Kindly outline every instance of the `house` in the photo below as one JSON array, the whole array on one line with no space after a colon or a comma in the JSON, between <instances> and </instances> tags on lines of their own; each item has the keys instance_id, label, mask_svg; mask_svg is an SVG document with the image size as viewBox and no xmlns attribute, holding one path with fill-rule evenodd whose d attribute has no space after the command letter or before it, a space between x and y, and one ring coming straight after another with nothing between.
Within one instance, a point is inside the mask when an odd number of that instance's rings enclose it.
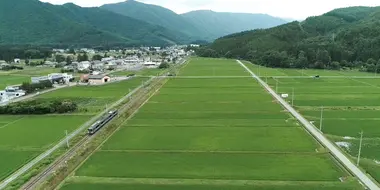
<instances>
[{"instance_id":1,"label":"house","mask_svg":"<svg viewBox=\"0 0 380 190\"><path fill-rule=\"evenodd\" d=\"M92 64L88 61L83 61L77 64L77 69L80 71L89 70L89 69L91 65Z\"/></svg>"},{"instance_id":2,"label":"house","mask_svg":"<svg viewBox=\"0 0 380 190\"><path fill-rule=\"evenodd\" d=\"M15 58L14 61L15 64L17 64L21 63L21 60L19 58Z\"/></svg>"},{"instance_id":3,"label":"house","mask_svg":"<svg viewBox=\"0 0 380 190\"><path fill-rule=\"evenodd\" d=\"M6 63L0 63L0 70L1 68L5 68L11 65L8 64Z\"/></svg>"},{"instance_id":4,"label":"house","mask_svg":"<svg viewBox=\"0 0 380 190\"><path fill-rule=\"evenodd\" d=\"M91 84L100 85L98 84L103 84L109 82L110 82L111 78L109 76L105 75L92 75L88 76L88 82Z\"/></svg>"}]
</instances>

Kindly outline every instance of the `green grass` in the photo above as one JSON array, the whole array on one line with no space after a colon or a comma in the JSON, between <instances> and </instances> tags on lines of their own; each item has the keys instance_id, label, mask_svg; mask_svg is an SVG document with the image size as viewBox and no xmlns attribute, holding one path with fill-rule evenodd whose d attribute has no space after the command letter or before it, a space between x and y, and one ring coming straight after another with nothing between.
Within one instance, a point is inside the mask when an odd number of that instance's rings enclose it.
<instances>
[{"instance_id":1,"label":"green grass","mask_svg":"<svg viewBox=\"0 0 380 190\"><path fill-rule=\"evenodd\" d=\"M4 75L0 74L0 90L4 90L4 88L8 86L22 84L24 82L30 82L31 78L26 76L22 76L8 75Z\"/></svg>"},{"instance_id":2,"label":"green grass","mask_svg":"<svg viewBox=\"0 0 380 190\"><path fill-rule=\"evenodd\" d=\"M39 154L41 152L35 151L23 151L5 150L1 150L0 148L0 156L1 154L0 161L0 182L4 179L10 174L19 168L25 163Z\"/></svg>"},{"instance_id":3,"label":"green grass","mask_svg":"<svg viewBox=\"0 0 380 190\"><path fill-rule=\"evenodd\" d=\"M135 71L120 71L112 73L111 75L118 76L127 76L133 74L143 76L158 76L156 75L163 73L161 72L165 72L165 70L157 69L141 69L143 70Z\"/></svg>"},{"instance_id":4,"label":"green grass","mask_svg":"<svg viewBox=\"0 0 380 190\"><path fill-rule=\"evenodd\" d=\"M219 153L138 153L101 151L94 154L76 173L76 175L83 176L105 177L144 178L163 178L186 179L224 179L257 180L268 180L315 181L337 181L343 174L333 163L331 159L328 155L307 154L302 155L288 154L253 154L243 153L239 154Z\"/></svg>"},{"instance_id":5,"label":"green grass","mask_svg":"<svg viewBox=\"0 0 380 190\"><path fill-rule=\"evenodd\" d=\"M320 124L321 106L324 106L323 118L323 131L325 134L332 135L335 142L347 142L351 143L350 149L342 148L354 157L356 157L359 148L359 144L360 132L363 131L365 140L363 141L362 156L364 159L368 159L363 167L375 178L380 182L380 166L373 161L380 160L379 148L380 128L380 121L379 117L380 109L380 79L360 79L338 78L322 78L320 79L281 78L269 78L268 83L274 88L278 84L279 93L288 93L295 89L295 105L297 110L307 117L307 119L314 122L314 125L319 127ZM349 138L356 138L354 139L346 139Z\"/></svg>"},{"instance_id":6,"label":"green grass","mask_svg":"<svg viewBox=\"0 0 380 190\"><path fill-rule=\"evenodd\" d=\"M224 189L255 188L235 185L242 180L255 180L263 185L263 189L302 189L303 185L287 183L297 181L308 184L310 189L318 189L326 184L335 184L325 188L330 189L359 189L356 185L342 183L338 185L340 177L350 176L336 164L331 156L323 151L318 143L307 133L301 128L300 124L273 99L235 60L195 58L181 70L179 75L192 76L247 76L246 78L170 79L160 91L154 96L129 120L97 151L75 172L75 178L89 177L98 179L109 178L113 180L144 180L140 185L150 185L149 181L167 180L181 181L191 179L205 182L198 184L187 184L183 187L163 181L157 184L164 185L176 185L162 188L193 189ZM75 188L91 189L91 181L84 185ZM210 184L210 180L222 180L223 185L217 184ZM140 188L161 188L154 184L154 186ZM131 188L139 189L134 184ZM113 188L104 185L103 188Z\"/></svg>"},{"instance_id":7,"label":"green grass","mask_svg":"<svg viewBox=\"0 0 380 190\"><path fill-rule=\"evenodd\" d=\"M19 119L19 117L15 117L15 120L6 125L0 126L0 149L38 149L42 150L52 145L65 136L65 130L72 131L90 119L91 115L79 116L71 115L73 116L26 116ZM0 120L1 120L3 116L0 116Z\"/></svg>"},{"instance_id":8,"label":"green grass","mask_svg":"<svg viewBox=\"0 0 380 190\"><path fill-rule=\"evenodd\" d=\"M256 151L279 152L315 152L315 149L318 147L314 141L306 135L303 129L297 128L231 128L209 127L205 128L191 127L177 128L179 127L133 127L129 126L123 128L109 141L103 146L102 150L188 150L211 151Z\"/></svg>"},{"instance_id":9,"label":"green grass","mask_svg":"<svg viewBox=\"0 0 380 190\"><path fill-rule=\"evenodd\" d=\"M236 61L237 60L217 59L216 59L194 58L191 60L191 64L188 64L182 71L181 69L180 75L185 76L249 76L249 73L244 70Z\"/></svg>"},{"instance_id":10,"label":"green grass","mask_svg":"<svg viewBox=\"0 0 380 190\"><path fill-rule=\"evenodd\" d=\"M309 190L352 190L363 189L358 184L352 183L304 183L300 182L275 184L268 182L267 184L247 185L218 185L196 184L141 184L109 183L100 183L72 182L67 183L60 189L65 190L81 190L85 189L98 190L102 190L106 189L111 190L250 190L254 189L267 190L292 190L296 189Z\"/></svg>"},{"instance_id":11,"label":"green grass","mask_svg":"<svg viewBox=\"0 0 380 190\"><path fill-rule=\"evenodd\" d=\"M361 72L357 70L334 70L312 69L292 69L274 68L270 68L257 65L251 63L246 61L243 61L243 63L259 76L263 77L270 76L314 76L318 75L323 77L324 76L373 76L376 74L365 72Z\"/></svg>"},{"instance_id":12,"label":"green grass","mask_svg":"<svg viewBox=\"0 0 380 190\"><path fill-rule=\"evenodd\" d=\"M132 79L124 81L114 83L100 86L78 86L56 90L56 91L38 96L38 98L51 99L69 99L74 101L78 104L80 108L87 108L90 112L95 113L99 112L104 109L108 104L108 106L117 100L129 93L129 90L132 90L141 85L143 81L147 81L149 79L137 78L132 78Z\"/></svg>"}]
</instances>

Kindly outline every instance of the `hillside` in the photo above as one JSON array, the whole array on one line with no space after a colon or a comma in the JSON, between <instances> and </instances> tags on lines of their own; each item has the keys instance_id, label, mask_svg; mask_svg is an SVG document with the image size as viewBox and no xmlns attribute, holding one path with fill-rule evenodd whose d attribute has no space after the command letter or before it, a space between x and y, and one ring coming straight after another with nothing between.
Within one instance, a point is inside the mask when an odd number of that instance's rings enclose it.
<instances>
[{"instance_id":1,"label":"hillside","mask_svg":"<svg viewBox=\"0 0 380 190\"><path fill-rule=\"evenodd\" d=\"M250 30L256 29L269 28L283 24L288 22L280 18L273 17L269 15L263 14L232 13L217 12L205 10L201 10L199 11L195 11L183 14L182 16L185 18L195 26L207 32L210 36L210 37L215 39L229 34Z\"/></svg>"},{"instance_id":2,"label":"hillside","mask_svg":"<svg viewBox=\"0 0 380 190\"><path fill-rule=\"evenodd\" d=\"M260 28L267 28L286 23L283 19L276 18L268 15L260 14L221 13L209 11L195 11L180 15L168 9L159 6L141 3L134 0L128 0L121 3L103 5L101 8L120 14L154 24L159 25L187 36L193 41L198 40L203 40L212 41L222 36L238 32Z\"/></svg>"},{"instance_id":3,"label":"hillside","mask_svg":"<svg viewBox=\"0 0 380 190\"><path fill-rule=\"evenodd\" d=\"M355 67L365 69L368 71L376 71L375 66L380 57L380 7L351 7L349 8L338 9L317 17L311 17L302 22L294 22L269 29L251 31L233 34L216 40L213 44L208 47L201 49L198 53L204 56L211 56L215 57L222 56L234 58L242 58L253 61L259 64L274 67L320 68L337 69L344 67Z\"/></svg>"},{"instance_id":4,"label":"hillside","mask_svg":"<svg viewBox=\"0 0 380 190\"><path fill-rule=\"evenodd\" d=\"M198 28L194 26L183 17L168 9L159 6L141 3L133 0L129 0L124 2L112 4L107 4L100 7L100 8L104 9L126 16L147 22L151 24L158 25L164 27L173 31L177 31L183 35L188 37L188 39L194 40L205 39L205 34Z\"/></svg>"},{"instance_id":5,"label":"hillside","mask_svg":"<svg viewBox=\"0 0 380 190\"><path fill-rule=\"evenodd\" d=\"M84 8L71 4L67 4L60 6L43 3L37 0L0 0L0 44L31 44L74 45L74 44L87 45L117 44L134 45L160 45L185 42L186 39L174 32L164 28L98 8Z\"/></svg>"}]
</instances>

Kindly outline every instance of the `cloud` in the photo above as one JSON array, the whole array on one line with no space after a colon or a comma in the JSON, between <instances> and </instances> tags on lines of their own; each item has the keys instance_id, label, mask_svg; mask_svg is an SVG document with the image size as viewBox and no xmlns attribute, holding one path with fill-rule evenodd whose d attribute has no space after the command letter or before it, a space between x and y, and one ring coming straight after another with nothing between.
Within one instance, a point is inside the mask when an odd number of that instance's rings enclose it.
<instances>
[{"instance_id":1,"label":"cloud","mask_svg":"<svg viewBox=\"0 0 380 190\"><path fill-rule=\"evenodd\" d=\"M178 13L182 13L194 10L212 10L222 12L234 12L257 13L264 13L280 17L303 19L309 16L313 16L320 15L334 9L351 6L380 6L380 0L321 0L317 1L313 0L138 0L138 1L151 4L159 5L170 9ZM56 4L62 4L71 1L80 6L99 6L108 3L113 3L123 1L121 0L41 0L46 2L47 1Z\"/></svg>"}]
</instances>

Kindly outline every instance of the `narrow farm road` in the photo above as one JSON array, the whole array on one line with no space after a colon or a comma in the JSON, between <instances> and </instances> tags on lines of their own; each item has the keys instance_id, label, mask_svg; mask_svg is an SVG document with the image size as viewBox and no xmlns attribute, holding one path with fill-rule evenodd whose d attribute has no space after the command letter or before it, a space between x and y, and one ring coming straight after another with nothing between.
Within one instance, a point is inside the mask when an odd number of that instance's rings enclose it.
<instances>
[{"instance_id":1,"label":"narrow farm road","mask_svg":"<svg viewBox=\"0 0 380 190\"><path fill-rule=\"evenodd\" d=\"M327 148L328 148L331 153L350 171L367 187L371 190L380 190L380 187L376 184L361 170L344 155L340 150L312 125L300 114L289 104L283 99L267 84L261 79L239 60L236 61L255 78L274 98L281 103L281 105L287 109L297 120L303 124L305 128Z\"/></svg>"},{"instance_id":2,"label":"narrow farm road","mask_svg":"<svg viewBox=\"0 0 380 190\"><path fill-rule=\"evenodd\" d=\"M43 153L25 165L6 179L4 181L0 182L0 190L4 189L4 188L19 177L26 173L29 170L41 161L49 156L55 151L66 144L67 141L69 141L80 133L84 131L87 127L93 123L106 113L125 101L142 88L147 84L151 82L154 78L151 78L143 84L132 91L131 92L114 103L105 110L94 117L81 126L76 130L63 139L57 144L53 147Z\"/></svg>"}]
</instances>

